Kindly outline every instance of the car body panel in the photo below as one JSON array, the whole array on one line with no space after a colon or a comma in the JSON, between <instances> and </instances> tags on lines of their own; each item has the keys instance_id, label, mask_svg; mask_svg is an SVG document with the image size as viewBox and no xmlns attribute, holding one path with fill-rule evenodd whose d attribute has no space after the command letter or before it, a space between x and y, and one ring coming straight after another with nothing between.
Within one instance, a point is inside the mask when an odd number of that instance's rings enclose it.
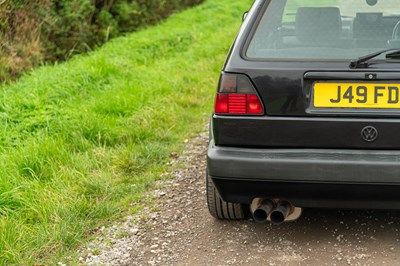
<instances>
[{"instance_id":1,"label":"car body panel","mask_svg":"<svg viewBox=\"0 0 400 266\"><path fill-rule=\"evenodd\" d=\"M350 68L350 60L286 59L274 59L250 58L246 56L246 49L263 12L268 4L268 0L259 0L254 3L243 24L225 62L222 73L244 74L251 80L264 106L265 114L261 116L220 115L212 114L210 125L210 144L207 156L207 169L222 197L228 201L248 204L255 197L277 198L287 200L300 207L318 207L385 208L400 209L400 109L316 108L313 103L313 87L316 82L336 82L400 84L400 60L373 59L367 67ZM377 135L370 141L363 136L365 128L373 128Z\"/></svg>"}]
</instances>

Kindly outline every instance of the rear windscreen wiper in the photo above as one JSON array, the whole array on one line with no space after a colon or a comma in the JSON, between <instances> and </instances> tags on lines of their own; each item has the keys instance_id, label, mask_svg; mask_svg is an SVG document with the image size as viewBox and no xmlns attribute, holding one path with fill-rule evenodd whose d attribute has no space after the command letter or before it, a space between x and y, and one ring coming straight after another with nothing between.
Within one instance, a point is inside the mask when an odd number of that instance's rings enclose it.
<instances>
[{"instance_id":1,"label":"rear windscreen wiper","mask_svg":"<svg viewBox=\"0 0 400 266\"><path fill-rule=\"evenodd\" d=\"M387 58L396 58L400 56L400 49L398 48L390 48L392 49L387 49L383 50L373 53L360 57L357 59L351 61L349 67L352 68L357 68L362 67L366 68L369 65L367 61L368 61L382 54L386 53L391 52L391 53L387 55Z\"/></svg>"},{"instance_id":2,"label":"rear windscreen wiper","mask_svg":"<svg viewBox=\"0 0 400 266\"><path fill-rule=\"evenodd\" d=\"M390 53L386 54L386 58L389 59L400 59L400 51L396 50L397 51L394 51Z\"/></svg>"}]
</instances>

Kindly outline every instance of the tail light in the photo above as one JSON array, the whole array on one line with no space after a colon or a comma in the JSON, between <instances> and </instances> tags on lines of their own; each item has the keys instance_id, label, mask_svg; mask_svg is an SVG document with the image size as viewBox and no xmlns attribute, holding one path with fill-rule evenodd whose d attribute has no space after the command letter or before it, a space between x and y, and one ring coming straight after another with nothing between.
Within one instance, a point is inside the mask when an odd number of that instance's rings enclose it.
<instances>
[{"instance_id":1,"label":"tail light","mask_svg":"<svg viewBox=\"0 0 400 266\"><path fill-rule=\"evenodd\" d=\"M262 115L264 112L262 104L257 94L255 89L249 79L245 75L235 74L225 74L225 73L221 75L219 85L218 92L216 96L215 106L215 110L214 110L216 114L231 115Z\"/></svg>"}]
</instances>

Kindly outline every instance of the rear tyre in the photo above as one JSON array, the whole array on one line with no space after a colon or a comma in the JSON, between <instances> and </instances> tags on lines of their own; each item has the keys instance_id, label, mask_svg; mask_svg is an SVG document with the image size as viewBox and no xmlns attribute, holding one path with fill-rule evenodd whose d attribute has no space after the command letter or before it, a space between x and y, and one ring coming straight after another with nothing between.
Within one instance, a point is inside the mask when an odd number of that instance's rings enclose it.
<instances>
[{"instance_id":1,"label":"rear tyre","mask_svg":"<svg viewBox=\"0 0 400 266\"><path fill-rule=\"evenodd\" d=\"M206 185L207 203L210 214L214 217L218 219L229 220L241 220L246 219L246 212L243 207L241 203L233 203L224 201L220 196L213 183L210 176L206 173Z\"/></svg>"}]
</instances>

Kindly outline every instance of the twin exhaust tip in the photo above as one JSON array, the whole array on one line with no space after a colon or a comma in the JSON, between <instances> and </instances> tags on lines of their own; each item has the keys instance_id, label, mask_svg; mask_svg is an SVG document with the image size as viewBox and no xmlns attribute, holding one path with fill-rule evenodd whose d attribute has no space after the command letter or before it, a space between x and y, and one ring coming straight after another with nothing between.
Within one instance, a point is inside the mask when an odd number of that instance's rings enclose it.
<instances>
[{"instance_id":1,"label":"twin exhaust tip","mask_svg":"<svg viewBox=\"0 0 400 266\"><path fill-rule=\"evenodd\" d=\"M259 223L266 223L269 219L273 225L279 225L285 222L297 220L301 215L302 209L294 206L290 203L286 201L264 199L260 198L255 198L250 206L251 212L255 221Z\"/></svg>"}]
</instances>

